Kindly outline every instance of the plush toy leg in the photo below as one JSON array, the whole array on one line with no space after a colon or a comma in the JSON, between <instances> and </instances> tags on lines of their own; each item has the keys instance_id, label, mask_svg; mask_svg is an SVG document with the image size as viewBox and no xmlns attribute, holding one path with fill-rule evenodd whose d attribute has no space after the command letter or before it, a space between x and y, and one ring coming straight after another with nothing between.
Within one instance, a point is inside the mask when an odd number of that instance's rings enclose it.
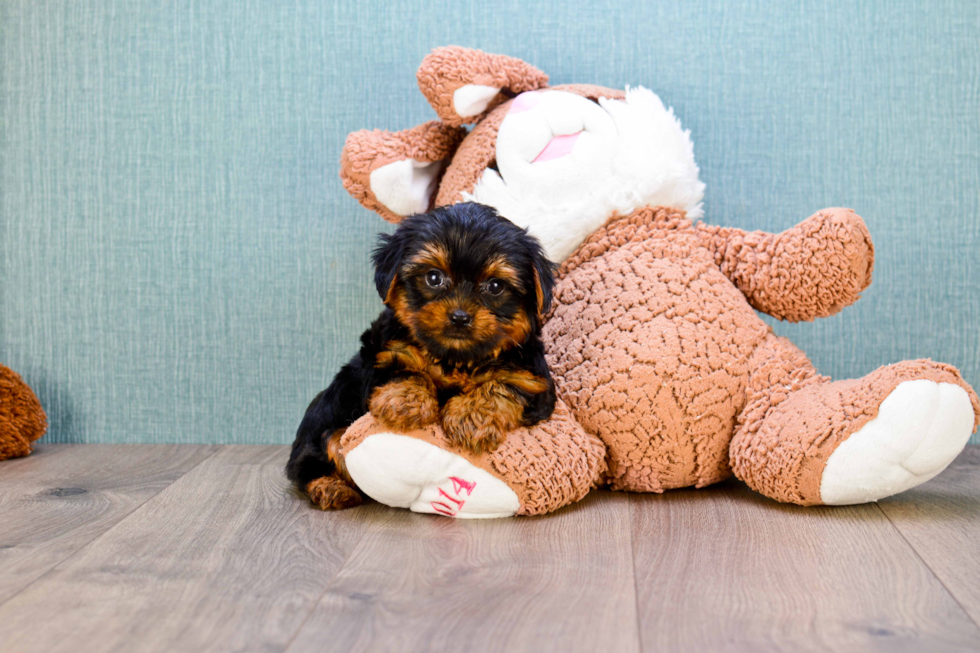
<instances>
[{"instance_id":1,"label":"plush toy leg","mask_svg":"<svg viewBox=\"0 0 980 653\"><path fill-rule=\"evenodd\" d=\"M921 484L938 474L962 451L980 416L978 398L954 367L926 360L910 361L885 366L860 379L833 382L817 374L802 352L786 340L772 335L756 354L746 405L730 448L731 464L736 475L758 492L780 501L808 505L824 504L841 505L875 501Z\"/></svg>"},{"instance_id":2,"label":"plush toy leg","mask_svg":"<svg viewBox=\"0 0 980 653\"><path fill-rule=\"evenodd\" d=\"M601 482L606 472L606 448L602 441L586 432L575 420L567 406L559 399L552 417L530 428L522 427L509 432L501 444L492 451L477 453L467 448L453 448L441 427L436 423L410 433L394 433L370 414L364 415L347 429L341 440L348 472L360 490L380 503L421 512L463 518L487 518L542 514L554 511L580 499Z\"/></svg>"},{"instance_id":3,"label":"plush toy leg","mask_svg":"<svg viewBox=\"0 0 980 653\"><path fill-rule=\"evenodd\" d=\"M520 506L519 497L505 483L460 456L427 442L401 434L381 432L369 436L346 456L346 463L349 471L361 490L374 499L389 506L407 508L415 512L438 514L461 518L489 518L508 517L516 514Z\"/></svg>"}]
</instances>

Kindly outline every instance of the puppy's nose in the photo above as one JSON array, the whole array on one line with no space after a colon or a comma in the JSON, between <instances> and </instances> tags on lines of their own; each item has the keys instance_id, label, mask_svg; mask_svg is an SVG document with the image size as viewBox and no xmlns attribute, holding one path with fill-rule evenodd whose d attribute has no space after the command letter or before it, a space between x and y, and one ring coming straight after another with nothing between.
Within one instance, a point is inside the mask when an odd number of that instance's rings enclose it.
<instances>
[{"instance_id":1,"label":"puppy's nose","mask_svg":"<svg viewBox=\"0 0 980 653\"><path fill-rule=\"evenodd\" d=\"M470 314L460 309L455 309L450 315L450 319L453 325L460 327L464 327L470 325L472 321L472 318Z\"/></svg>"}]
</instances>

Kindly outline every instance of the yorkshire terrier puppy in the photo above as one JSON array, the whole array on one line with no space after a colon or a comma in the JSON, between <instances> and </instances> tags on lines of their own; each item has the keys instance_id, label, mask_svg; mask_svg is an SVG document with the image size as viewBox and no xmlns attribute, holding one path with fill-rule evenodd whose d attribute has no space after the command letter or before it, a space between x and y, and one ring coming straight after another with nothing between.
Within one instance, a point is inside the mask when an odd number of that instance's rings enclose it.
<instances>
[{"instance_id":1,"label":"yorkshire terrier puppy","mask_svg":"<svg viewBox=\"0 0 980 653\"><path fill-rule=\"evenodd\" d=\"M386 309L362 335L360 351L340 371L331 384L314 399L300 424L287 467L287 476L322 509L340 509L357 505L362 501L339 452L340 437L348 426L368 411L394 430L409 430L440 422L451 444L477 452L495 450L509 430L538 423L553 414L556 396L540 336L542 317L551 304L555 272L537 240L487 206L465 202L404 219L392 235L383 235L373 255L376 286Z\"/></svg>"}]
</instances>

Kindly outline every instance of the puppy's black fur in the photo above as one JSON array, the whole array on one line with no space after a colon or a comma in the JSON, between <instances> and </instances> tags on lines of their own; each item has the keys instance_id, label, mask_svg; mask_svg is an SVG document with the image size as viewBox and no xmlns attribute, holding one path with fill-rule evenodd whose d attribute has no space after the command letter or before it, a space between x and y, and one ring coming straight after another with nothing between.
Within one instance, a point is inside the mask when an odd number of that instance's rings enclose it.
<instances>
[{"instance_id":1,"label":"puppy's black fur","mask_svg":"<svg viewBox=\"0 0 980 653\"><path fill-rule=\"evenodd\" d=\"M528 392L510 388L523 406L522 424L530 426L550 417L557 399L540 338L541 317L551 305L554 282L554 266L545 256L539 243L525 231L497 214L491 207L465 202L406 218L392 235L382 235L373 256L376 286L387 307L362 336L360 351L341 369L330 385L311 402L300 425L286 469L288 478L305 492L311 482L324 477L337 477L352 485L341 461L330 455L330 440L368 411L374 390L405 376L407 370L378 362L392 341L417 347L444 374L461 374L460 370L523 370L546 382L547 389ZM444 385L437 390L440 407L461 391ZM496 285L486 278L488 269L500 272L506 280ZM462 310L472 321L461 327L453 320ZM431 286L436 276L443 276L442 286ZM340 507L320 500L320 508Z\"/></svg>"}]
</instances>

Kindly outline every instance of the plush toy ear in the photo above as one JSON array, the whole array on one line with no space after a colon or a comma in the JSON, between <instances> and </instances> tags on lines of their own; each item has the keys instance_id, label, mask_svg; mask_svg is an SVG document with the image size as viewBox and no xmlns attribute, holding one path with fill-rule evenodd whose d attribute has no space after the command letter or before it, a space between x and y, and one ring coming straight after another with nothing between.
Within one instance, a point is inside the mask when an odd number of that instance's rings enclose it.
<instances>
[{"instance_id":1,"label":"plush toy ear","mask_svg":"<svg viewBox=\"0 0 980 653\"><path fill-rule=\"evenodd\" d=\"M431 210L436 187L447 165L466 133L465 129L449 126L439 121L430 121L414 128L397 132L363 130L349 134L342 151L340 175L346 190L365 207L378 213L387 221L397 223L406 216Z\"/></svg>"},{"instance_id":2,"label":"plush toy ear","mask_svg":"<svg viewBox=\"0 0 980 653\"><path fill-rule=\"evenodd\" d=\"M446 124L457 126L478 121L486 112L507 99L523 92L546 87L549 78L546 74L526 62L508 56L491 54L458 46L450 46L435 49L424 59L417 72L419 87L439 116Z\"/></svg>"}]
</instances>

